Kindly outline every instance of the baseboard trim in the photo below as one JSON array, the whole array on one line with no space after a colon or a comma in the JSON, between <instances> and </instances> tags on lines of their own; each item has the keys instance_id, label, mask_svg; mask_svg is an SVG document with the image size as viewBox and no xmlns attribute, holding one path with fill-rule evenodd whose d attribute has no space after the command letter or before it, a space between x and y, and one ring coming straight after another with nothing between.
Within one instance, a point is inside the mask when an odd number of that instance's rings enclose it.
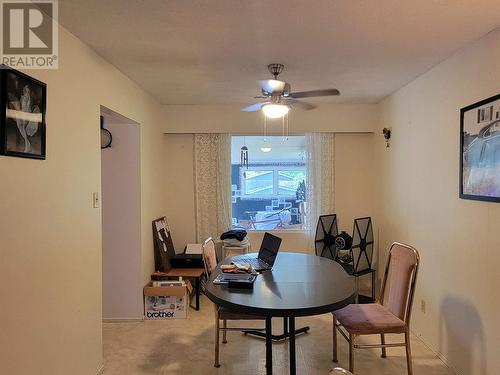
<instances>
[{"instance_id":1,"label":"baseboard trim","mask_svg":"<svg viewBox=\"0 0 500 375\"><path fill-rule=\"evenodd\" d=\"M139 322L143 322L144 320L144 318L127 318L125 319L102 319L102 322L105 323L122 323Z\"/></svg>"},{"instance_id":2,"label":"baseboard trim","mask_svg":"<svg viewBox=\"0 0 500 375\"><path fill-rule=\"evenodd\" d=\"M458 369L453 366L445 356L428 345L420 336L415 333L417 332L412 331L413 335L430 351L452 372L456 375L466 375Z\"/></svg>"},{"instance_id":3,"label":"baseboard trim","mask_svg":"<svg viewBox=\"0 0 500 375\"><path fill-rule=\"evenodd\" d=\"M96 375L102 375L104 370L104 364L101 364L101 365L95 374Z\"/></svg>"}]
</instances>

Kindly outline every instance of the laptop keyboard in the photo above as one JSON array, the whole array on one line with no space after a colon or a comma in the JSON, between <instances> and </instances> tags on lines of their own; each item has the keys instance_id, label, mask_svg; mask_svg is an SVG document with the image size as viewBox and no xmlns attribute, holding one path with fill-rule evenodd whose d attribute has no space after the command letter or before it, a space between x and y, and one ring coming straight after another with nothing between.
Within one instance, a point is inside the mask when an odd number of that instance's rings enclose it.
<instances>
[{"instance_id":1,"label":"laptop keyboard","mask_svg":"<svg viewBox=\"0 0 500 375\"><path fill-rule=\"evenodd\" d=\"M264 262L257 258L249 257L243 257L237 260L242 263L251 263L249 264L253 267L251 268L257 269L268 268L269 266Z\"/></svg>"}]
</instances>

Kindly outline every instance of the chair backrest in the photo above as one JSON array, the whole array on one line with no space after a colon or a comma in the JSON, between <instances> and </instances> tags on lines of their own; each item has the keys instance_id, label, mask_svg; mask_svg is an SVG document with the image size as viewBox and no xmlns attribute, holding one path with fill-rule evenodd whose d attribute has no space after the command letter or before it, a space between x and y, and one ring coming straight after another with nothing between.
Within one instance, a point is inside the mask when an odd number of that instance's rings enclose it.
<instances>
[{"instance_id":1,"label":"chair backrest","mask_svg":"<svg viewBox=\"0 0 500 375\"><path fill-rule=\"evenodd\" d=\"M204 241L202 249L203 259L206 275L207 279L216 267L218 262L217 261L215 243L211 237Z\"/></svg>"},{"instance_id":2,"label":"chair backrest","mask_svg":"<svg viewBox=\"0 0 500 375\"><path fill-rule=\"evenodd\" d=\"M407 324L409 324L410 317L413 300L415 285L420 259L418 251L414 248L405 244L396 242L391 245L383 281L380 299L380 303L385 305L393 314L402 320ZM387 301L384 301L385 290L387 286L389 289ZM387 285L389 274L390 276L389 285Z\"/></svg>"}]
</instances>

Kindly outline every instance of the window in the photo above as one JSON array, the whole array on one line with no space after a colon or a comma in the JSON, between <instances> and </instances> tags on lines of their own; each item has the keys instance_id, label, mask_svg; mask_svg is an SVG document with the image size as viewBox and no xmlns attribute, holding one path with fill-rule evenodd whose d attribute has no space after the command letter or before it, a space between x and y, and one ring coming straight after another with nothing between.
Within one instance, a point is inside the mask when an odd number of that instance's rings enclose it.
<instances>
[{"instance_id":1,"label":"window","mask_svg":"<svg viewBox=\"0 0 500 375\"><path fill-rule=\"evenodd\" d=\"M247 167L239 169L242 176L242 183L245 196L262 197L262 196L273 195L275 190L274 185L274 170L267 170L263 171L259 170L243 170Z\"/></svg>"},{"instance_id":2,"label":"window","mask_svg":"<svg viewBox=\"0 0 500 375\"><path fill-rule=\"evenodd\" d=\"M305 168L302 169L278 170L278 185L277 187L279 195L293 195L298 189L301 182L305 181L306 177Z\"/></svg>"},{"instance_id":3,"label":"window","mask_svg":"<svg viewBox=\"0 0 500 375\"><path fill-rule=\"evenodd\" d=\"M296 197L297 190L301 182L305 181L306 177L305 166L296 166L278 165L276 166L268 165L264 171L261 167L254 167L252 166L240 168L240 178L242 189L242 197L253 197L260 198L284 196L287 197Z\"/></svg>"},{"instance_id":4,"label":"window","mask_svg":"<svg viewBox=\"0 0 500 375\"><path fill-rule=\"evenodd\" d=\"M262 136L233 136L231 142L232 176L232 217L233 225L252 230L303 229L304 216L305 189L307 177L305 158L305 136L290 136L285 139L280 136L270 136L266 138L265 146L272 148L268 153L261 150L264 140ZM241 160L240 155L242 146L246 146L248 150L249 167L240 165Z\"/></svg>"}]
</instances>

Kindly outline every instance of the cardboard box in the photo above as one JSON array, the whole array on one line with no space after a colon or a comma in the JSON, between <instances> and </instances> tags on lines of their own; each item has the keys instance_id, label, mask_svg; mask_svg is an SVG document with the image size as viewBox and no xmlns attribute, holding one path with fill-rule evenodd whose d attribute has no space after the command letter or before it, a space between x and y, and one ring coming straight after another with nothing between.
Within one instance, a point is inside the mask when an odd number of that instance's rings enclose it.
<instances>
[{"instance_id":1,"label":"cardboard box","mask_svg":"<svg viewBox=\"0 0 500 375\"><path fill-rule=\"evenodd\" d=\"M179 281L174 280L168 281L150 282L143 288L144 298L144 313L145 319L183 319L187 318L187 312L189 307L190 295L192 291L191 284L187 281Z\"/></svg>"}]
</instances>

